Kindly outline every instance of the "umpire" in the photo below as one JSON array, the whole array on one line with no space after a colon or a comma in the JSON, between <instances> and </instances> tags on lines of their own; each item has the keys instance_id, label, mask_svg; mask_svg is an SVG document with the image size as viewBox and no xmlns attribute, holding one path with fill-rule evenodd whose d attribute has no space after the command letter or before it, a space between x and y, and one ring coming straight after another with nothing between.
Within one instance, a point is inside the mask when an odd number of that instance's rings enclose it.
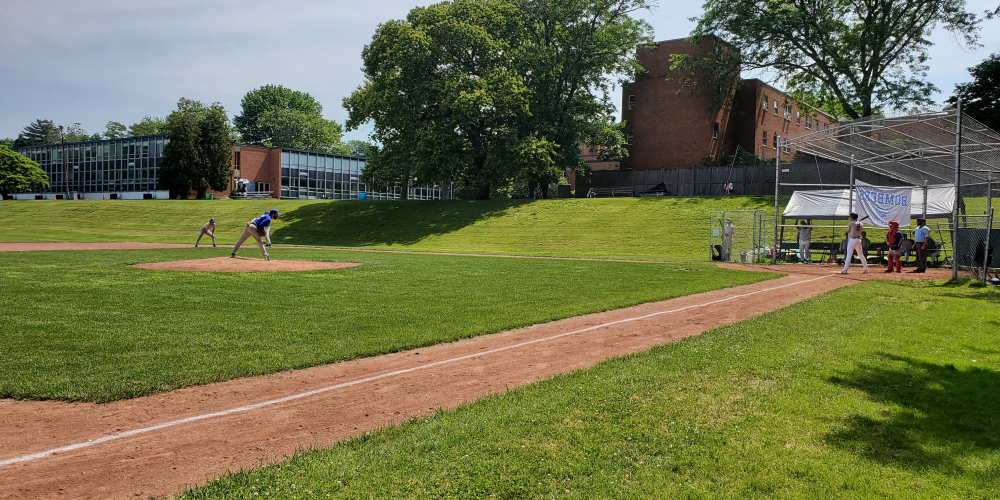
<instances>
[{"instance_id":1,"label":"umpire","mask_svg":"<svg viewBox=\"0 0 1000 500\"><path fill-rule=\"evenodd\" d=\"M926 264L930 234L929 228L925 225L926 221L922 218L917 218L917 228L914 232L914 246L916 253L917 269L909 272L914 273L924 273L926 270Z\"/></svg>"}]
</instances>

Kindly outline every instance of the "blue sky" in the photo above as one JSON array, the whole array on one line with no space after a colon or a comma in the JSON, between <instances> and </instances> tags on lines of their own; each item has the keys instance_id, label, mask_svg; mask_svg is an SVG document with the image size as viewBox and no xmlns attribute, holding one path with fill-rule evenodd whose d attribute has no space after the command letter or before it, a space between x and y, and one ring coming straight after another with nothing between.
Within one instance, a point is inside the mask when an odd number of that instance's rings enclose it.
<instances>
[{"instance_id":1,"label":"blue sky","mask_svg":"<svg viewBox=\"0 0 1000 500\"><path fill-rule=\"evenodd\" d=\"M266 84L277 84L310 93L323 104L326 118L342 122L347 118L340 101L362 82L360 52L381 22L404 17L411 7L433 3L410 0L347 1L343 0L173 0L0 0L0 137L15 137L22 127L37 118L51 119L62 125L78 122L89 132L102 132L111 119L129 125L147 115L166 116L180 97L224 104L231 116L238 113L240 99L248 91ZM929 79L944 91L938 99L946 98L956 83L970 80L966 70L1000 48L1000 19L985 23L982 33L983 49L966 51L943 30L935 32ZM701 1L661 0L659 9L643 16L655 29L657 41L688 35L693 25L688 19L701 13ZM997 6L997 0L968 0L970 10L977 13ZM348 138L366 139L366 130L349 133Z\"/></svg>"}]
</instances>

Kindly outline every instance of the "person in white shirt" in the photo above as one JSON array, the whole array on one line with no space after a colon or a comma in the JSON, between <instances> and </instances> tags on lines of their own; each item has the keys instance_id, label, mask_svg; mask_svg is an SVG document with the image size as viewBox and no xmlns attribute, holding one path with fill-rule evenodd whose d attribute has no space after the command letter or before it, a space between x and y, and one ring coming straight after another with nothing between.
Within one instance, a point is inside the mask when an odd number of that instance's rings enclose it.
<instances>
[{"instance_id":1,"label":"person in white shirt","mask_svg":"<svg viewBox=\"0 0 1000 500\"><path fill-rule=\"evenodd\" d=\"M798 221L797 236L799 251L799 258L800 262L811 263L811 258L810 246L811 240L811 220L803 221Z\"/></svg>"},{"instance_id":2,"label":"person in white shirt","mask_svg":"<svg viewBox=\"0 0 1000 500\"><path fill-rule=\"evenodd\" d=\"M863 274L868 274L868 263L862 247L862 236L863 228L862 223L858 221L858 213L850 213L850 220L847 234L848 238L845 262L841 274L847 274L851 261L853 252L857 252L863 266Z\"/></svg>"},{"instance_id":3,"label":"person in white shirt","mask_svg":"<svg viewBox=\"0 0 1000 500\"><path fill-rule=\"evenodd\" d=\"M196 241L195 247L198 247L199 243L203 236L207 234L211 237L213 243L213 247L216 247L216 240L214 234L216 227L216 220L212 217L208 223L201 227L199 235Z\"/></svg>"},{"instance_id":4,"label":"person in white shirt","mask_svg":"<svg viewBox=\"0 0 1000 500\"><path fill-rule=\"evenodd\" d=\"M735 228L732 222L732 219L726 219L727 224L724 226L722 235L723 239L722 261L730 261L732 256L733 237L735 233Z\"/></svg>"}]
</instances>

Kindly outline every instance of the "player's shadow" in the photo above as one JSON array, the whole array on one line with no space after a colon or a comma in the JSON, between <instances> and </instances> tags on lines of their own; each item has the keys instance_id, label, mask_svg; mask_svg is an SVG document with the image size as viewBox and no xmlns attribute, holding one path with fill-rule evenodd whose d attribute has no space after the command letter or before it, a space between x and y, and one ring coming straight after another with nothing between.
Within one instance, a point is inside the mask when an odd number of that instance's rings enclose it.
<instances>
[{"instance_id":1,"label":"player's shadow","mask_svg":"<svg viewBox=\"0 0 1000 500\"><path fill-rule=\"evenodd\" d=\"M888 465L918 469L935 468L946 472L961 466L963 456L990 453L1000 449L1000 433L996 432L997 417L1000 413L1000 372L978 367L957 369L953 364L939 364L882 353L886 362L875 365L861 365L854 372L830 379L831 383L866 392L870 400L882 404L881 412L875 415L857 414L846 417L841 425L826 437L828 443Z\"/></svg>"},{"instance_id":2,"label":"player's shadow","mask_svg":"<svg viewBox=\"0 0 1000 500\"><path fill-rule=\"evenodd\" d=\"M391 244L413 244L429 236L449 233L483 220L501 216L510 208L530 202L529 200L448 201L345 201L334 203L321 203L304 205L282 215L283 225L272 233L273 242L283 244L358 247Z\"/></svg>"}]
</instances>

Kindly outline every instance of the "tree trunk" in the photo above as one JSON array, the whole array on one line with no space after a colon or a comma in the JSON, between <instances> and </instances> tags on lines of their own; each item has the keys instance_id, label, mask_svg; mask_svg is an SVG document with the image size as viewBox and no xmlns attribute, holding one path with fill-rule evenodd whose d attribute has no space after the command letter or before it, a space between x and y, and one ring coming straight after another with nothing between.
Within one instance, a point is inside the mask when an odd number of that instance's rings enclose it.
<instances>
[{"instance_id":1,"label":"tree trunk","mask_svg":"<svg viewBox=\"0 0 1000 500\"><path fill-rule=\"evenodd\" d=\"M490 198L491 184L480 185L477 195L477 200L487 200Z\"/></svg>"}]
</instances>

